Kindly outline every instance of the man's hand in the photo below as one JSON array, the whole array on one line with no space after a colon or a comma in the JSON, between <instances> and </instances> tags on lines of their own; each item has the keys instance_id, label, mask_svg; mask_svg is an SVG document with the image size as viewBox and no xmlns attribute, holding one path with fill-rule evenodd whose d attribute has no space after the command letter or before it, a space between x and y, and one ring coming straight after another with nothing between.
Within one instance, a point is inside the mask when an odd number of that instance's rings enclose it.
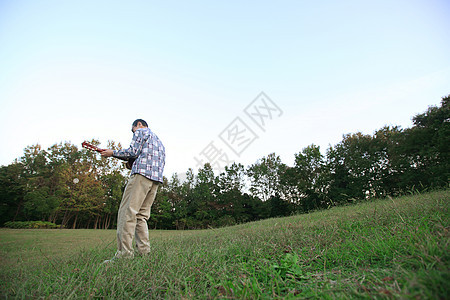
<instances>
[{"instance_id":1,"label":"man's hand","mask_svg":"<svg viewBox=\"0 0 450 300\"><path fill-rule=\"evenodd\" d=\"M100 153L102 157L111 157L113 154L113 150L109 149L106 149Z\"/></svg>"}]
</instances>

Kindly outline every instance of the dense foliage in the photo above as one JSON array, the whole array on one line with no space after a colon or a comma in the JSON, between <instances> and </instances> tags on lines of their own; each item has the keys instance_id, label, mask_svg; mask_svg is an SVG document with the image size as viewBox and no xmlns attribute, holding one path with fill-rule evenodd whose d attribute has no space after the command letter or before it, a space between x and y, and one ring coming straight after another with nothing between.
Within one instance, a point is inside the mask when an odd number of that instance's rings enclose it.
<instances>
[{"instance_id":1,"label":"dense foliage","mask_svg":"<svg viewBox=\"0 0 450 300\"><path fill-rule=\"evenodd\" d=\"M44 221L17 221L15 222L9 221L4 224L5 227L15 229L56 229L58 226L55 224L50 222Z\"/></svg>"},{"instance_id":2,"label":"dense foliage","mask_svg":"<svg viewBox=\"0 0 450 300\"><path fill-rule=\"evenodd\" d=\"M0 167L0 225L4 225L8 221L21 221L40 220L59 224L63 227L70 228L109 228L113 225L121 198L123 186L125 185L125 177L123 173L123 167L118 161L101 159L95 154L86 150L79 150L76 146L66 143L56 144L46 150L41 149L40 145L29 146L24 151L24 156L9 165ZM120 147L109 142L110 149ZM98 144L98 141L93 140L92 144Z\"/></svg>"},{"instance_id":3,"label":"dense foliage","mask_svg":"<svg viewBox=\"0 0 450 300\"><path fill-rule=\"evenodd\" d=\"M186 229L224 226L267 218L307 212L376 197L397 196L413 190L422 191L429 189L447 187L449 182L450 109L448 96L443 98L440 107L429 107L427 111L414 117L412 127L405 129L395 126L387 126L378 130L372 135L357 133L344 135L342 141L329 149L324 156L318 146L310 145L295 155L294 166L288 166L273 152L248 167L235 163L225 168L223 173L215 175L210 164L206 164L195 174L191 168L186 173L186 179L182 180L175 174L169 179L165 178L153 207L149 227L163 229ZM116 215L126 181L126 173L121 163L116 160L101 159L98 155L78 148L70 143L56 144L45 151L38 145L27 147L22 157L11 164L0 168L0 226L9 221L40 220L60 224L67 228L114 228ZM119 148L114 143L109 142L108 148Z\"/></svg>"}]
</instances>

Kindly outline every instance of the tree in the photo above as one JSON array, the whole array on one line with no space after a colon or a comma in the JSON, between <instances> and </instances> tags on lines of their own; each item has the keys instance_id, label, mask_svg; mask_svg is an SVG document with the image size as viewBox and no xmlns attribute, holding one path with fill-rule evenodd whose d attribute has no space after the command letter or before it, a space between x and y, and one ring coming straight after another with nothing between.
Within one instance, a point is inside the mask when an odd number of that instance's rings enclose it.
<instances>
[{"instance_id":1,"label":"tree","mask_svg":"<svg viewBox=\"0 0 450 300\"><path fill-rule=\"evenodd\" d=\"M416 115L413 119L414 126L412 128L405 130L405 135L401 145L401 150L408 161L410 167L409 171L405 173L403 180L407 182L407 186L420 190L426 189L428 187L441 187L448 186L449 179L450 159L450 152L449 148L450 140L450 104L449 106L450 95L443 98L440 107L433 106L429 107L425 113Z\"/></svg>"},{"instance_id":2,"label":"tree","mask_svg":"<svg viewBox=\"0 0 450 300\"><path fill-rule=\"evenodd\" d=\"M195 176L193 171L190 167L186 173L186 178L182 183L176 174L173 175L168 187L169 191L168 190L169 201L172 203L174 216L174 224L176 229L185 229L188 223L188 215L192 212L191 205L195 200L193 193L195 185ZM192 224L192 217L189 223Z\"/></svg>"},{"instance_id":3,"label":"tree","mask_svg":"<svg viewBox=\"0 0 450 300\"><path fill-rule=\"evenodd\" d=\"M23 175L24 173L24 165L17 161L9 165L0 167L0 226L9 221L15 221L20 219L20 212L23 208L26 185L26 180Z\"/></svg>"},{"instance_id":4,"label":"tree","mask_svg":"<svg viewBox=\"0 0 450 300\"><path fill-rule=\"evenodd\" d=\"M59 192L63 199L63 200L58 210L63 214L62 226L66 226L71 218L75 218L72 223L72 228L76 228L78 217L82 214L86 214L94 215L95 211L102 207L105 202L105 191L102 187L101 182L96 178L96 174L90 171L91 166L85 161L80 161L70 166L66 166L61 173L60 190Z\"/></svg>"},{"instance_id":5,"label":"tree","mask_svg":"<svg viewBox=\"0 0 450 300\"><path fill-rule=\"evenodd\" d=\"M121 170L115 170L100 177L100 181L102 185L103 189L105 193L105 199L101 206L97 210L93 211L95 219L94 225L94 229L100 227L104 229L108 229L116 220L119 207L120 203L122 199L123 192L126 185L126 178L122 174Z\"/></svg>"},{"instance_id":6,"label":"tree","mask_svg":"<svg viewBox=\"0 0 450 300\"><path fill-rule=\"evenodd\" d=\"M232 163L234 164L225 167L225 171L218 176L217 181L217 185L216 196L214 204L214 209L215 207L217 217L215 221L215 226L227 226L248 221L252 217L248 215L247 216L245 199L243 195L243 190L245 187L245 167L241 164Z\"/></svg>"},{"instance_id":7,"label":"tree","mask_svg":"<svg viewBox=\"0 0 450 300\"><path fill-rule=\"evenodd\" d=\"M268 199L267 204L270 210L270 217L280 217L289 216L294 210L292 203L288 201L281 198L279 194L276 194Z\"/></svg>"},{"instance_id":8,"label":"tree","mask_svg":"<svg viewBox=\"0 0 450 300\"><path fill-rule=\"evenodd\" d=\"M330 203L327 194L328 184L327 180L329 178L323 155L320 152L320 147L314 145L310 145L297 154L295 154L295 160L294 167L288 169L282 174L281 179L283 186L284 198L297 205L301 211L306 212L310 210L327 207Z\"/></svg>"},{"instance_id":9,"label":"tree","mask_svg":"<svg viewBox=\"0 0 450 300\"><path fill-rule=\"evenodd\" d=\"M216 180L213 170L210 164L206 163L203 168L200 168L196 177L195 185L192 191L192 198L189 208L189 213L191 217L188 221L190 221L190 226L201 227L210 226L212 222L217 216L217 212L214 208L213 202L215 202Z\"/></svg>"},{"instance_id":10,"label":"tree","mask_svg":"<svg viewBox=\"0 0 450 300\"><path fill-rule=\"evenodd\" d=\"M39 144L28 147L24 149L24 156L20 158L20 161L24 167L23 177L27 182L24 191L24 196L23 215L26 220L41 220L50 219L58 206L58 198L56 197L55 178L57 177L55 173L52 169L53 166L49 163L50 152L43 150Z\"/></svg>"},{"instance_id":11,"label":"tree","mask_svg":"<svg viewBox=\"0 0 450 300\"><path fill-rule=\"evenodd\" d=\"M167 192L164 188L161 188L157 194L156 198L151 210L152 211L149 223L149 227L152 227L156 229L173 229L174 218L172 205L169 199ZM167 185L167 178L166 180L165 180Z\"/></svg>"},{"instance_id":12,"label":"tree","mask_svg":"<svg viewBox=\"0 0 450 300\"><path fill-rule=\"evenodd\" d=\"M12 220L47 220L53 222L60 221L63 225L68 226L70 221L73 229L78 226L89 227L91 223L97 228L99 217L106 215L104 224L109 226L110 216L116 214L125 179L121 174L123 167L119 164L110 163L103 159L99 159L96 154L85 150L79 151L75 145L66 142L51 146L47 150L43 150L40 145L32 145L24 149L24 155L13 164L1 168L0 175L0 189L1 201L0 210L1 222ZM111 148L116 146L110 143Z\"/></svg>"},{"instance_id":13,"label":"tree","mask_svg":"<svg viewBox=\"0 0 450 300\"><path fill-rule=\"evenodd\" d=\"M250 192L255 196L260 197L263 201L267 201L270 197L275 195L276 192L281 193L280 180L280 175L286 171L286 165L282 163L280 157L274 153L270 153L267 157L264 157L256 162L256 163L248 167L246 173L250 180L251 184L250 188Z\"/></svg>"},{"instance_id":14,"label":"tree","mask_svg":"<svg viewBox=\"0 0 450 300\"><path fill-rule=\"evenodd\" d=\"M185 182L182 183L178 177L176 173L172 175L171 180L167 182L167 200L170 204L173 217L172 225L177 229L184 229L186 223L187 211L187 202L185 197L189 192L185 191L186 185L190 185ZM158 194L162 191L158 191L157 198Z\"/></svg>"},{"instance_id":15,"label":"tree","mask_svg":"<svg viewBox=\"0 0 450 300\"><path fill-rule=\"evenodd\" d=\"M373 189L373 183L376 178L376 170L379 159L377 156L373 147L373 137L369 135L365 135L359 132L358 133L345 135L342 141L333 148L330 147L327 153L327 164L329 168L330 176L330 183L329 196L335 203L343 203L357 199L364 199Z\"/></svg>"},{"instance_id":16,"label":"tree","mask_svg":"<svg viewBox=\"0 0 450 300\"><path fill-rule=\"evenodd\" d=\"M395 196L402 193L405 186L402 182L402 177L410 168L408 160L400 147L401 144L404 139L404 131L398 126L386 126L375 132L373 141L378 152L378 163L377 167L378 173L372 187L373 189L372 196L381 197L389 195Z\"/></svg>"}]
</instances>

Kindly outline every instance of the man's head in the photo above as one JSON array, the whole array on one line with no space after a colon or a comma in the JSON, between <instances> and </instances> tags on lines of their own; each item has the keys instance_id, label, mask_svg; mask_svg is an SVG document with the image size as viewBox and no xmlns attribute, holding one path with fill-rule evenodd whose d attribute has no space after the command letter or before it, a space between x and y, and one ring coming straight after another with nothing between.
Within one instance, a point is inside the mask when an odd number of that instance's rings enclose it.
<instances>
[{"instance_id":1,"label":"man's head","mask_svg":"<svg viewBox=\"0 0 450 300\"><path fill-rule=\"evenodd\" d=\"M132 124L132 132L134 133L137 129L142 128L148 127L148 126L147 122L142 119L136 119Z\"/></svg>"}]
</instances>

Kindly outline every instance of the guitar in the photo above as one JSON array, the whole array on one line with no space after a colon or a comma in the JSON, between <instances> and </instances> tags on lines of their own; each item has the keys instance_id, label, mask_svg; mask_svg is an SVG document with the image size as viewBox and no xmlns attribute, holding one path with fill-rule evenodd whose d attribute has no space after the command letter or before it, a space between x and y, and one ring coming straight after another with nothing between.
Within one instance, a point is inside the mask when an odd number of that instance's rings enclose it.
<instances>
[{"instance_id":1,"label":"guitar","mask_svg":"<svg viewBox=\"0 0 450 300\"><path fill-rule=\"evenodd\" d=\"M106 150L107 149L102 149L89 143L85 141L82 143L82 147L92 151L95 151L100 153ZM132 168L132 166L135 160L135 158L118 158L125 161L126 161L125 165L127 169L131 170Z\"/></svg>"}]
</instances>

